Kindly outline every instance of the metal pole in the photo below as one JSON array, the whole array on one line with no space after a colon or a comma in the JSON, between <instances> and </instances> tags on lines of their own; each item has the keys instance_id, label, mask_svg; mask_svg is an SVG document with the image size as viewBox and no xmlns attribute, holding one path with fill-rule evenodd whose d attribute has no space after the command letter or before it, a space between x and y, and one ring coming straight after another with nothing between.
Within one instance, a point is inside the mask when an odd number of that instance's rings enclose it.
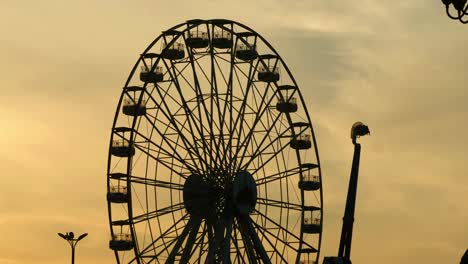
<instances>
[{"instance_id":1,"label":"metal pole","mask_svg":"<svg viewBox=\"0 0 468 264\"><path fill-rule=\"evenodd\" d=\"M360 153L361 147L359 143L355 143L354 153L351 173L350 178L347 198L344 216L343 219L343 224L342 231L338 256L343 258L350 262L351 247L355 208L357 189L360 158Z\"/></svg>"},{"instance_id":2,"label":"metal pole","mask_svg":"<svg viewBox=\"0 0 468 264\"><path fill-rule=\"evenodd\" d=\"M73 245L73 242L71 242L72 244L71 243L72 251L72 264L74 264L75 254L75 245L77 244Z\"/></svg>"},{"instance_id":3,"label":"metal pole","mask_svg":"<svg viewBox=\"0 0 468 264\"><path fill-rule=\"evenodd\" d=\"M66 234L58 233L59 236L65 240L70 244L72 250L71 263L74 264L75 254L75 248L78 242L84 238L88 235L88 233L84 233L77 238L76 239L73 232L67 232Z\"/></svg>"},{"instance_id":4,"label":"metal pole","mask_svg":"<svg viewBox=\"0 0 468 264\"><path fill-rule=\"evenodd\" d=\"M358 181L359 167L360 161L361 145L356 142L357 138L366 135L370 134L369 128L361 122L357 122L353 124L351 131L351 136L352 142L354 146L354 152L348 190L345 210L343 218L343 222L340 242L339 246L338 257L344 264L351 264L351 249L353 229L355 209Z\"/></svg>"}]
</instances>

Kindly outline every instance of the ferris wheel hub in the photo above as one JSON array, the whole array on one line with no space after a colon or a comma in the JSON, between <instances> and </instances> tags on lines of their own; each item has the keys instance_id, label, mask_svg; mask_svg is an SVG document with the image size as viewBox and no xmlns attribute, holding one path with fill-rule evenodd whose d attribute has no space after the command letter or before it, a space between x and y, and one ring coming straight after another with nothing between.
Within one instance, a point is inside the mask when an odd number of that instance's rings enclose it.
<instances>
[{"instance_id":1,"label":"ferris wheel hub","mask_svg":"<svg viewBox=\"0 0 468 264\"><path fill-rule=\"evenodd\" d=\"M249 172L245 171L239 171L234 178L232 192L232 198L237 212L243 215L249 214L254 211L257 199L257 190L255 181L253 177Z\"/></svg>"},{"instance_id":2,"label":"ferris wheel hub","mask_svg":"<svg viewBox=\"0 0 468 264\"><path fill-rule=\"evenodd\" d=\"M213 177L207 177L207 179L199 175L195 174L190 175L184 183L183 192L184 205L188 212L192 215L204 218L208 218L219 217L224 211L228 210L243 215L248 215L254 211L257 199L257 187L253 176L248 171L239 171L234 176L232 182L228 183L222 189L217 182L209 179Z\"/></svg>"}]
</instances>

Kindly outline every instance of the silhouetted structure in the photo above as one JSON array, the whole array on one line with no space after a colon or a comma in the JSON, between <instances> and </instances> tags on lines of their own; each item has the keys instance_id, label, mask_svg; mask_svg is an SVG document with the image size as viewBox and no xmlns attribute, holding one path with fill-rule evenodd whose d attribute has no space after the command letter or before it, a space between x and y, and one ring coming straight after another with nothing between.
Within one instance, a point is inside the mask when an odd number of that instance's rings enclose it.
<instances>
[{"instance_id":1,"label":"silhouetted structure","mask_svg":"<svg viewBox=\"0 0 468 264\"><path fill-rule=\"evenodd\" d=\"M194 18L162 32L140 55L123 88L112 127L107 168L107 195L110 235L109 248L114 251L118 263L196 263L316 263L320 257L322 226L322 203L323 199L320 163L313 127L300 89L282 58L262 36L250 28L234 21L222 19L202 20Z\"/></svg>"},{"instance_id":2,"label":"silhouetted structure","mask_svg":"<svg viewBox=\"0 0 468 264\"><path fill-rule=\"evenodd\" d=\"M465 252L465 253L462 258L460 262L460 264L468 264L468 248Z\"/></svg>"},{"instance_id":3,"label":"silhouetted structure","mask_svg":"<svg viewBox=\"0 0 468 264\"><path fill-rule=\"evenodd\" d=\"M74 264L75 254L75 250L77 243L88 235L89 234L85 233L76 238L75 237L73 232L67 232L66 234L58 233L58 235L68 242L70 244L72 251L72 258L71 263Z\"/></svg>"},{"instance_id":4,"label":"silhouetted structure","mask_svg":"<svg viewBox=\"0 0 468 264\"><path fill-rule=\"evenodd\" d=\"M345 211L343 219L343 223L338 255L337 257L325 257L324 264L351 264L351 248L353 228L357 190L359 168L361 145L355 141L358 137L370 134L369 128L361 122L357 122L352 126L351 133L351 137L354 148L354 152L351 172L346 203Z\"/></svg>"},{"instance_id":5,"label":"silhouetted structure","mask_svg":"<svg viewBox=\"0 0 468 264\"><path fill-rule=\"evenodd\" d=\"M452 19L457 20L459 20L461 23L466 24L468 23L468 17L465 21L464 16L468 14L468 7L467 0L442 0L442 1L446 8L446 12L448 16ZM453 10L452 10L451 6L453 6Z\"/></svg>"}]
</instances>

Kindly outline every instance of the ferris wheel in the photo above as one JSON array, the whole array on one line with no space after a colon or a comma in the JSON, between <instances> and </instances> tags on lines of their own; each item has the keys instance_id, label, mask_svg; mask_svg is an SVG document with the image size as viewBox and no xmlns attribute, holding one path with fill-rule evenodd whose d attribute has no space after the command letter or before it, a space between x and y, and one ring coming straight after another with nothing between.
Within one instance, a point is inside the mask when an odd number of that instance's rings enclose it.
<instances>
[{"instance_id":1,"label":"ferris wheel","mask_svg":"<svg viewBox=\"0 0 468 264\"><path fill-rule=\"evenodd\" d=\"M117 263L315 263L319 258L322 230L322 189L319 157L311 121L297 83L281 57L263 37L248 27L237 22L223 19L191 20L173 27L159 35L141 54L131 72L121 94L112 128L107 166L107 199L111 238L109 242L110 249L114 250Z\"/></svg>"}]
</instances>

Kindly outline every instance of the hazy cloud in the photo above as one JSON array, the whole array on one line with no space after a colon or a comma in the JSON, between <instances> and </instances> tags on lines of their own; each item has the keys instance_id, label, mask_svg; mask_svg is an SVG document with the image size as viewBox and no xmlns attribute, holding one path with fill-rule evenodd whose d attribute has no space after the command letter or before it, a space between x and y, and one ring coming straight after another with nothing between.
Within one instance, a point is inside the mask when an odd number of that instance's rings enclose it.
<instances>
[{"instance_id":1,"label":"hazy cloud","mask_svg":"<svg viewBox=\"0 0 468 264\"><path fill-rule=\"evenodd\" d=\"M69 258L67 246L55 233L73 230L90 233L79 249L79 260L85 263L114 263L112 252L107 249L108 229L105 196L105 169L110 128L121 87L140 52L163 30L191 18L228 18L240 21L260 32L279 52L297 80L308 104L317 134L324 175L325 219L323 255L336 255L352 154L349 130L354 121L361 120L370 126L373 135L362 139L363 148L352 260L357 263L371 263L378 259L382 263L457 263L468 243L466 197L468 183L465 151L468 146L468 99L466 71L468 64L466 27L447 19L441 3L418 0L383 2L367 0L358 3L342 1L240 1L157 3L153 1L128 2L122 1L88 1L72 2L52 1L28 2L8 1L0 3L0 22L8 29L0 35L0 47L3 95L0 99L2 177L0 186L1 232L4 238L0 244L0 263L59 263Z\"/></svg>"}]
</instances>

